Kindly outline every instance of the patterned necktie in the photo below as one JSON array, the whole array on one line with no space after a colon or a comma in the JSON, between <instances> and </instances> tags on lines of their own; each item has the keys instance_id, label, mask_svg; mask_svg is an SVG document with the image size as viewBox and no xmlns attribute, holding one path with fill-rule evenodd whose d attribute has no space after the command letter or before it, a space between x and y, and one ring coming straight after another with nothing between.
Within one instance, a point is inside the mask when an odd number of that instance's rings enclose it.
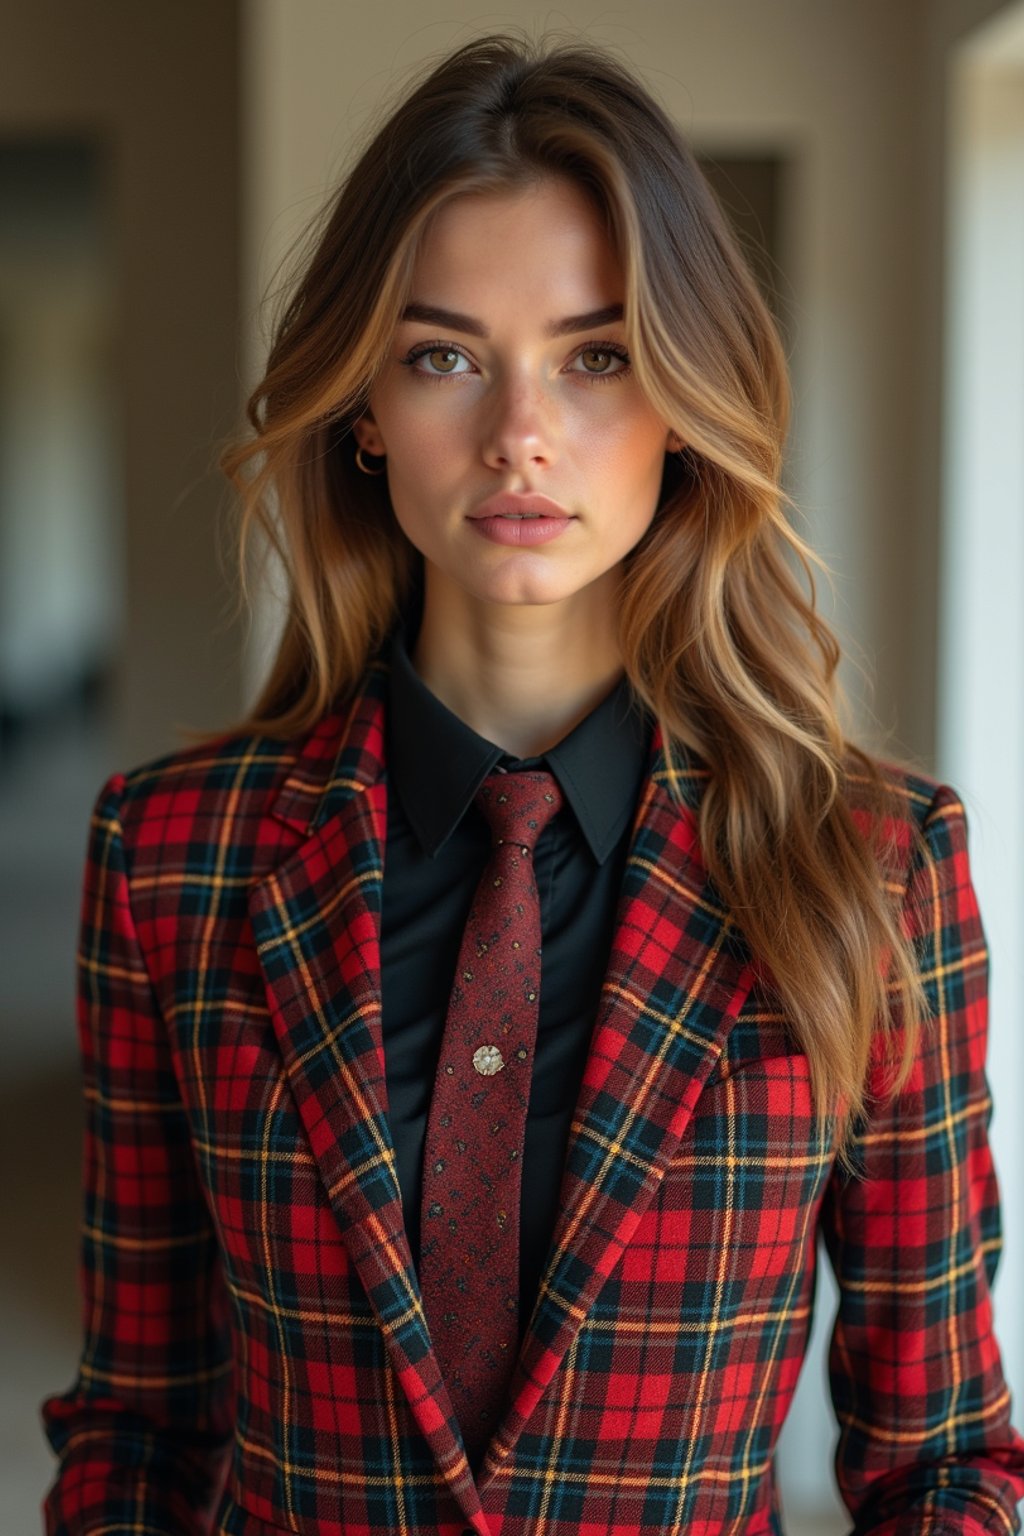
<instances>
[{"instance_id":1,"label":"patterned necktie","mask_svg":"<svg viewBox=\"0 0 1024 1536\"><path fill-rule=\"evenodd\" d=\"M425 1136L421 1217L420 1287L429 1328L472 1462L480 1457L497 1424L517 1352L519 1301L519 1241L521 1169L539 1010L541 938L539 902L531 854L542 831L564 802L556 779L545 771L495 772L487 777L474 799L492 826L492 852L477 889L464 930L450 999Z\"/></svg>"}]
</instances>

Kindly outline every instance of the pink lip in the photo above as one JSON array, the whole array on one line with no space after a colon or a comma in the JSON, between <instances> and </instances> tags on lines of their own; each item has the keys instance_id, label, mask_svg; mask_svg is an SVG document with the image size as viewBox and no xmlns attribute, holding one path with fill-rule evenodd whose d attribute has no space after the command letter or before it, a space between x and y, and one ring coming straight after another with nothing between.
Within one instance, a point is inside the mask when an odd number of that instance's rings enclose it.
<instances>
[{"instance_id":1,"label":"pink lip","mask_svg":"<svg viewBox=\"0 0 1024 1536\"><path fill-rule=\"evenodd\" d=\"M547 543L564 533L575 518L556 502L539 494L496 493L480 504L469 519L477 532L492 542L506 546L529 547ZM536 514L528 517L521 514Z\"/></svg>"},{"instance_id":2,"label":"pink lip","mask_svg":"<svg viewBox=\"0 0 1024 1536\"><path fill-rule=\"evenodd\" d=\"M496 493L480 504L470 516L472 520L476 520L498 516L513 516L517 514L539 514L545 517L568 519L572 516L559 504L551 499L539 494Z\"/></svg>"}]
</instances>

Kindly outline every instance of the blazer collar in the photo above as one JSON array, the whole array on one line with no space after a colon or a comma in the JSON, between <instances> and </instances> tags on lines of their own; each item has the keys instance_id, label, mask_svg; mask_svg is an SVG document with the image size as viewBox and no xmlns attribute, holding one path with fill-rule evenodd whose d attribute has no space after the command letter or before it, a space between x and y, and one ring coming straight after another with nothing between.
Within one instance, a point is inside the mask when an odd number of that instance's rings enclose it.
<instances>
[{"instance_id":1,"label":"blazer collar","mask_svg":"<svg viewBox=\"0 0 1024 1536\"><path fill-rule=\"evenodd\" d=\"M385 767L384 715L389 663L381 651L370 660L361 686L349 701L336 703L307 736L270 807L271 816L307 837L341 811L355 795L381 781Z\"/></svg>"},{"instance_id":2,"label":"blazer collar","mask_svg":"<svg viewBox=\"0 0 1024 1536\"><path fill-rule=\"evenodd\" d=\"M654 729L647 771L636 810L602 993L569 1140L550 1255L513 1375L509 1402L475 1482L429 1334L405 1227L387 1108L381 1016L380 920L388 783L384 758L387 661L376 657L355 696L309 734L270 811L302 838L250 891L249 912L272 1019L289 1080L329 1199L411 1410L467 1521L488 1536L480 1496L504 1463L656 1191L753 980L748 952L704 869L697 838L697 812L708 772L690 756L674 776L682 801L673 800L660 728Z\"/></svg>"},{"instance_id":3,"label":"blazer collar","mask_svg":"<svg viewBox=\"0 0 1024 1536\"><path fill-rule=\"evenodd\" d=\"M515 771L525 766L546 768L554 773L596 862L602 864L618 843L632 810L647 764L653 719L635 701L625 675L560 741L538 756L518 759L477 732L445 706L417 673L409 653L409 634L400 622L393 632L388 656L387 747L389 788L393 788L426 856L436 855L468 809L483 779L498 765Z\"/></svg>"}]
</instances>

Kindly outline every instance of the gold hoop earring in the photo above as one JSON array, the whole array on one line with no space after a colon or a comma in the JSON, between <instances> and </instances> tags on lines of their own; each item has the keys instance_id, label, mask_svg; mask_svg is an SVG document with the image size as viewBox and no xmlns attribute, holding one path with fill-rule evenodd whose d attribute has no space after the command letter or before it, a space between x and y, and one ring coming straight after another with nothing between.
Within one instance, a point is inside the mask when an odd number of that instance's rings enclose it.
<instances>
[{"instance_id":1,"label":"gold hoop earring","mask_svg":"<svg viewBox=\"0 0 1024 1536\"><path fill-rule=\"evenodd\" d=\"M355 453L355 461L359 469L365 474L375 477L385 473L386 465L382 464L379 468L375 469L369 468L362 459L363 450L360 446ZM384 459L387 455L380 455Z\"/></svg>"}]
</instances>

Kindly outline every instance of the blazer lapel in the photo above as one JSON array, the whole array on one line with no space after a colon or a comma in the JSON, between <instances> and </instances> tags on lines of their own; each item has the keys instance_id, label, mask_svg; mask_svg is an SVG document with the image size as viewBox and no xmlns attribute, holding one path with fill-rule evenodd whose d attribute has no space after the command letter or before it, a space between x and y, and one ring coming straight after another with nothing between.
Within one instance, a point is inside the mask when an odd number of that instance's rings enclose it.
<instances>
[{"instance_id":1,"label":"blazer lapel","mask_svg":"<svg viewBox=\"0 0 1024 1536\"><path fill-rule=\"evenodd\" d=\"M336 1217L413 1414L468 1521L486 1536L480 1493L506 1460L657 1188L754 979L747 951L706 875L698 844L696 815L707 772L691 759L675 774L684 803L673 799L660 729L654 731L649 771L635 817L614 934L584 1076L569 1141L549 1259L513 1376L509 1402L474 1483L448 1393L433 1351L403 1219L387 1106L381 1014L380 917L387 809L383 751L387 664L378 658L344 718L330 715L314 733L279 794L272 813L304 837L298 847L250 891L249 911L276 1032L296 1101Z\"/></svg>"},{"instance_id":2,"label":"blazer lapel","mask_svg":"<svg viewBox=\"0 0 1024 1536\"><path fill-rule=\"evenodd\" d=\"M480 1491L511 1454L527 1419L555 1373L654 1194L755 978L748 950L705 872L698 841L696 816L708 772L690 757L673 776L666 762L661 731L655 727L648 775L634 822L612 944L581 1089L571 1127L550 1254L512 1380L508 1407L491 1441L479 1477ZM683 805L668 792L671 776L679 783Z\"/></svg>"},{"instance_id":3,"label":"blazer lapel","mask_svg":"<svg viewBox=\"0 0 1024 1536\"><path fill-rule=\"evenodd\" d=\"M249 892L249 914L276 1032L291 1086L313 1153L353 1263L378 1320L393 1367L416 1420L465 1517L485 1536L487 1529L453 1409L430 1341L404 1223L393 1145L388 1120L381 1017L380 918L386 819L383 742L386 666L377 661L343 722L332 715L315 731L279 794L272 813L304 835L302 843Z\"/></svg>"}]
</instances>

